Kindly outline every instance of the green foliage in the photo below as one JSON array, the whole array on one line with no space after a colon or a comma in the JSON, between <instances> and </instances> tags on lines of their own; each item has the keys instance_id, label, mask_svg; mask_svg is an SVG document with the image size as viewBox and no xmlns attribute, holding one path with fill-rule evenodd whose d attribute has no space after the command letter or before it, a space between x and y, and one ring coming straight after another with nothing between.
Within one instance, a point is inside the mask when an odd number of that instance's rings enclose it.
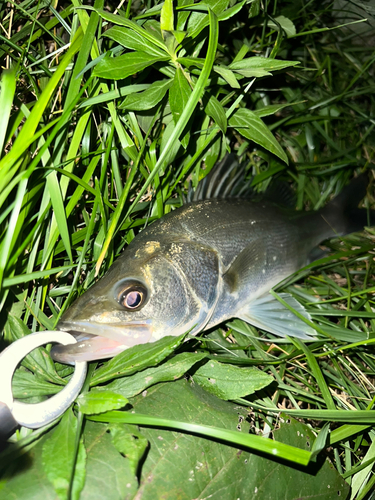
<instances>
[{"instance_id":1,"label":"green foliage","mask_svg":"<svg viewBox=\"0 0 375 500\"><path fill-rule=\"evenodd\" d=\"M92 414L103 413L103 412L124 407L128 403L127 399L120 395L109 391L102 392L94 390L88 393L82 394L77 398L77 403L81 412L87 414Z\"/></svg>"},{"instance_id":2,"label":"green foliage","mask_svg":"<svg viewBox=\"0 0 375 500\"><path fill-rule=\"evenodd\" d=\"M222 364L214 360L210 360L198 369L194 374L193 379L197 383L207 391L224 400L234 400L244 396L252 394L262 389L271 383L273 378L259 370L251 368L241 368L227 364Z\"/></svg>"},{"instance_id":3,"label":"green foliage","mask_svg":"<svg viewBox=\"0 0 375 500\"><path fill-rule=\"evenodd\" d=\"M122 250L144 226L179 206L190 181L194 187L229 150L248 158L248 175L256 192L262 193L274 178L281 178L295 188L298 209L318 209L339 192L351 177L367 170L372 178L365 206L373 205L374 117L373 46L369 43L374 21L372 10L352 12L351 1L335 10L329 2L237 0L177 1L124 3L113 13L114 6L97 0L91 8L74 0L51 5L44 2L1 3L0 57L2 69L0 87L0 313L4 345L36 330L53 329L64 310L105 272ZM0 498L39 499L41 490L47 498L177 498L182 491L186 498L273 498L346 498L352 485L352 500L370 500L374 483L374 358L375 326L374 230L327 243L327 255L289 278L276 290L291 293L306 307L326 339L308 345L280 341L236 319L200 339L164 338L155 344L137 346L90 370L92 386L54 428L31 432L21 428L1 454ZM52 362L47 347L32 352L14 374L14 395L28 403L58 392L74 369ZM309 425L278 420L279 411L309 420ZM324 458L324 447L334 468Z\"/></svg>"},{"instance_id":4,"label":"green foliage","mask_svg":"<svg viewBox=\"0 0 375 500\"><path fill-rule=\"evenodd\" d=\"M48 480L52 483L57 494L61 498L66 498L70 492L72 499L78 499L85 483L86 475L86 450L81 439L78 446L78 455L76 460L74 455L77 427L77 421L70 409L64 415L59 425L52 431L50 436L44 443L42 456L44 472ZM75 464L74 476L71 486L70 482L72 469Z\"/></svg>"},{"instance_id":5,"label":"green foliage","mask_svg":"<svg viewBox=\"0 0 375 500\"><path fill-rule=\"evenodd\" d=\"M141 344L130 348L109 361L102 367L95 371L91 381L91 385L99 384L111 379L132 374L142 370L148 367L155 366L164 360L167 356L171 355L184 339L185 335L177 337L167 336L152 344Z\"/></svg>"}]
</instances>

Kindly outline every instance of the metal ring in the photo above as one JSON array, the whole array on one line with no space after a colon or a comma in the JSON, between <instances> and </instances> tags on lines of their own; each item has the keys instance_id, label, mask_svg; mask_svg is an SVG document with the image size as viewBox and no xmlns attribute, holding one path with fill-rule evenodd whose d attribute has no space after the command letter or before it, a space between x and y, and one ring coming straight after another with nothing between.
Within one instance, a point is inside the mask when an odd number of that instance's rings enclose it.
<instances>
[{"instance_id":1,"label":"metal ring","mask_svg":"<svg viewBox=\"0 0 375 500\"><path fill-rule=\"evenodd\" d=\"M20 361L33 350L36 348L49 343L59 343L65 345L76 343L76 340L70 333L62 331L44 331L28 335L16 341L6 348L0 355L0 401L4 402L9 408L15 420L21 425L29 428L36 429L53 421L59 417L69 407L79 394L85 380L87 369L87 361L75 362L75 370L73 375L67 385L58 393L47 400L40 403L30 404L14 401L11 384L13 375L16 368Z\"/></svg>"}]
</instances>

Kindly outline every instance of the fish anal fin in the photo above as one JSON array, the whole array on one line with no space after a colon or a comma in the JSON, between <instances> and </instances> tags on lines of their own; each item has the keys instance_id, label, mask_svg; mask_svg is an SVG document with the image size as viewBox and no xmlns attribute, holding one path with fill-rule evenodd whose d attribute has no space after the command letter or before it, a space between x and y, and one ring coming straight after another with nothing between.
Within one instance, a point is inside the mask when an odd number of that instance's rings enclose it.
<instances>
[{"instance_id":1,"label":"fish anal fin","mask_svg":"<svg viewBox=\"0 0 375 500\"><path fill-rule=\"evenodd\" d=\"M282 337L290 336L311 341L316 339L316 331L283 305L274 297L270 294L266 294L255 300L237 313L239 318L257 327ZM281 293L279 296L301 315L311 321L310 315L302 305L288 293Z\"/></svg>"}]
</instances>

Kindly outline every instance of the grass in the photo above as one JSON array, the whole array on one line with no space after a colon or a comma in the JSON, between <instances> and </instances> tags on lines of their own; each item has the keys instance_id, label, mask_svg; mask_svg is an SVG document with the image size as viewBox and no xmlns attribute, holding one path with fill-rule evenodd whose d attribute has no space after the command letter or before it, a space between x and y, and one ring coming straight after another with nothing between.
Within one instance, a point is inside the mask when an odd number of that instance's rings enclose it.
<instances>
[{"instance_id":1,"label":"grass","mask_svg":"<svg viewBox=\"0 0 375 500\"><path fill-rule=\"evenodd\" d=\"M143 2L107 6L100 0L87 7L74 0L51 7L46 2L1 3L0 57L2 69L0 99L0 303L4 345L34 330L53 329L64 310L102 275L142 228L179 206L190 180L194 187L229 150L246 157L254 189L263 193L273 178L281 178L294 186L297 210L322 208L356 173L370 171L371 182L364 206L374 206L374 49L369 42L373 20L363 21L350 2L335 11L329 2L258 2L207 2L201 5ZM236 319L215 331L179 346L177 341L155 348L154 354L135 350L136 365L128 353L90 369L90 380L103 397L100 413L87 419L109 422L120 418L108 391L123 394L137 407L144 369L161 386L188 373L193 379L202 360L213 360L242 369L253 365L273 377L275 383L226 404L247 409L251 436L244 435L242 446L247 448L246 438L266 436L280 428L279 414L303 419L318 436L310 457L328 455L339 477L352 487L348 499L374 500L374 401L375 395L374 228L366 232L326 242L327 254L277 287L275 292L288 291L307 307L321 336L318 341L307 345L293 339L283 342ZM81 411L69 428L66 415L54 430L29 431L22 429L5 452L8 459L0 486L0 496L12 487L22 499L14 474L20 456L37 449L41 439L53 443L57 432L73 432L72 444L66 452L68 468L52 472L47 467L43 473L61 496L79 498L86 466L81 436L88 442ZM43 349L39 357L24 362L15 375L14 390L17 397L36 402L45 396L46 382L51 394L71 374L71 368L42 363ZM125 454L143 484L141 462L148 459L132 426ZM188 422L171 414L162 418L173 428L198 433L199 418L191 415ZM122 413L125 424L162 425L154 415ZM288 461L293 455L288 446L301 449L300 443L286 441L281 456ZM216 439L227 440L223 425L211 424L219 430ZM71 477L62 489L57 486L59 477ZM112 426L117 452L123 449ZM211 432L202 426L200 433L208 437ZM57 460L46 443L44 451Z\"/></svg>"}]
</instances>

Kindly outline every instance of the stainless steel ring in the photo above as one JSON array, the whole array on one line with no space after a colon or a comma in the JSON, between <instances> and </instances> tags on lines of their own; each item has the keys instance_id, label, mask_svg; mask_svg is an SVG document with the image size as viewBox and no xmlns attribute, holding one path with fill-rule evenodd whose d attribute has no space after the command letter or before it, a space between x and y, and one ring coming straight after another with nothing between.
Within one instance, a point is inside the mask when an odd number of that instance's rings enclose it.
<instances>
[{"instance_id":1,"label":"stainless steel ring","mask_svg":"<svg viewBox=\"0 0 375 500\"><path fill-rule=\"evenodd\" d=\"M44 331L28 335L16 341L6 348L0 355L0 400L7 405L16 421L21 425L29 428L36 429L53 421L59 417L72 403L78 395L84 383L87 371L87 362L81 361L75 363L75 370L73 375L67 385L58 393L47 400L40 403L30 404L15 401L13 397L11 384L13 375L17 366L24 357L36 348L49 343L59 343L64 345L73 344L77 341L70 333L62 331Z\"/></svg>"}]
</instances>

